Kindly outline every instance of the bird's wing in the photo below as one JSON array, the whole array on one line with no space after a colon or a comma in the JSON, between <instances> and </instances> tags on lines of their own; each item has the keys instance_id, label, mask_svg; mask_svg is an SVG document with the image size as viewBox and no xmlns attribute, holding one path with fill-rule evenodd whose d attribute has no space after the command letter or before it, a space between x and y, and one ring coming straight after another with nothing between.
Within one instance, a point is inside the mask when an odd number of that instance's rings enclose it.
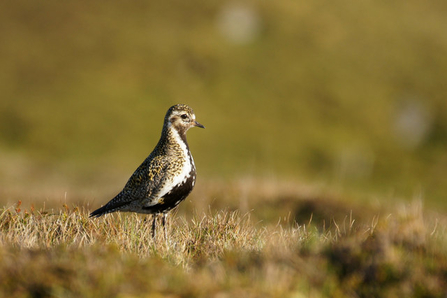
<instances>
[{"instance_id":1,"label":"bird's wing","mask_svg":"<svg viewBox=\"0 0 447 298\"><path fill-rule=\"evenodd\" d=\"M156 157L149 156L137 169L129 179L122 192L128 200L128 202L136 200L141 200L143 205L148 206L155 205L158 201L157 193L162 186L162 182L165 180L167 173L167 169L169 166L169 160L164 156L154 156Z\"/></svg>"},{"instance_id":2,"label":"bird's wing","mask_svg":"<svg viewBox=\"0 0 447 298\"><path fill-rule=\"evenodd\" d=\"M152 196L157 193L161 186L160 185L166 174L166 169L169 165L169 163L165 157L161 156L152 156L150 155L135 171L129 179L122 191L104 206L96 211L95 212L99 214L103 214L120 210L134 201L141 201L141 205L151 206L157 204L159 198ZM94 217L97 214L93 214Z\"/></svg>"}]
</instances>

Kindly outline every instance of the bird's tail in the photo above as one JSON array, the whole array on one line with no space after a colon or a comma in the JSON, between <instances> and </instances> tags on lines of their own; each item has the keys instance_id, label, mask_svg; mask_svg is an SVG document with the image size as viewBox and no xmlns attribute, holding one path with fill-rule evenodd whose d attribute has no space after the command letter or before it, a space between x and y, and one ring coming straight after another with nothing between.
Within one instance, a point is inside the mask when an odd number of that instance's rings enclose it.
<instances>
[{"instance_id":1,"label":"bird's tail","mask_svg":"<svg viewBox=\"0 0 447 298\"><path fill-rule=\"evenodd\" d=\"M94 211L90 214L90 218L94 217L96 218L106 214L118 211L128 204L128 202L122 199L122 193L121 193L116 196L116 197L100 208Z\"/></svg>"},{"instance_id":2,"label":"bird's tail","mask_svg":"<svg viewBox=\"0 0 447 298\"><path fill-rule=\"evenodd\" d=\"M105 214L110 213L109 207L108 209L107 206L108 205L104 206L92 212L89 217L92 218L97 218Z\"/></svg>"},{"instance_id":3,"label":"bird's tail","mask_svg":"<svg viewBox=\"0 0 447 298\"><path fill-rule=\"evenodd\" d=\"M94 217L96 218L109 213L115 212L121 210L127 205L130 204L128 200L123 199L123 193L121 192L105 205L98 209L94 211L90 214L90 218Z\"/></svg>"}]
</instances>

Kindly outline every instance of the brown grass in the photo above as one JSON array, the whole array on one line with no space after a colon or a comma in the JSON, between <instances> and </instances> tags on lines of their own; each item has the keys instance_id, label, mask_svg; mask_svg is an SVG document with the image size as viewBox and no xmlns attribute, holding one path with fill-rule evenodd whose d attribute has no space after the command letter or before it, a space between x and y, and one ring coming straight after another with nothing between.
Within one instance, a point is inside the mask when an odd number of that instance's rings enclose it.
<instances>
[{"instance_id":1,"label":"brown grass","mask_svg":"<svg viewBox=\"0 0 447 298\"><path fill-rule=\"evenodd\" d=\"M367 220L363 218L356 219L355 214L347 214L344 220L323 227L312 222L299 225L290 220L271 224L252 221L250 213L242 214L238 211L210 211L200 214L195 213L189 220L182 214L171 217L168 226L168 238L166 242L161 232L156 240L151 237L151 224L145 217L133 214L113 214L100 219L88 219L88 211L81 207L70 208L66 206L59 210L20 210L19 204L2 209L0 213L0 297L51 297L55 296L72 297L161 297L230 297L235 295L249 297L286 297L295 296L318 297L442 297L446 294L447 266L445 219L440 217L436 220L425 219L420 203L398 207L388 216L373 216Z\"/></svg>"}]
</instances>

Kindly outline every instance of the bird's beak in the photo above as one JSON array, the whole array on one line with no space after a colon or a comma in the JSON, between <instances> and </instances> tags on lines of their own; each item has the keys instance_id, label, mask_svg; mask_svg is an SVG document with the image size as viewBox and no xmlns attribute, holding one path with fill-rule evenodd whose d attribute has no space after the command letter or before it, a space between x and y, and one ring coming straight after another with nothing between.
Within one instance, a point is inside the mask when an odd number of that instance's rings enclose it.
<instances>
[{"instance_id":1,"label":"bird's beak","mask_svg":"<svg viewBox=\"0 0 447 298\"><path fill-rule=\"evenodd\" d=\"M204 128L205 128L203 125L196 121L195 120L193 125L197 127Z\"/></svg>"}]
</instances>

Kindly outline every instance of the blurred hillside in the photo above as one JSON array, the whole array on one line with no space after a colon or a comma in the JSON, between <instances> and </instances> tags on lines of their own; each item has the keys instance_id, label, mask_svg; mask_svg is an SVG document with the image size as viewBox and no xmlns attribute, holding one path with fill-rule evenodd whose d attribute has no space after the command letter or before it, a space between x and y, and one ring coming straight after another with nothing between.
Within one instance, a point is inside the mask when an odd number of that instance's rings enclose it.
<instances>
[{"instance_id":1,"label":"blurred hillside","mask_svg":"<svg viewBox=\"0 0 447 298\"><path fill-rule=\"evenodd\" d=\"M111 178L114 184L112 191L117 192L130 174L149 153L159 138L164 114L169 106L176 103L186 103L192 106L206 130L189 132L189 141L201 177L269 176L317 181L335 188L400 198L421 195L427 203L446 208L447 172L447 1L346 1L328 2L262 1L221 2L198 1L122 1L104 4L86 1L60 2L11 1L0 3L0 137L0 186L8 198L8 187L30 191L37 185L52 188L59 179L80 188Z\"/></svg>"}]
</instances>

